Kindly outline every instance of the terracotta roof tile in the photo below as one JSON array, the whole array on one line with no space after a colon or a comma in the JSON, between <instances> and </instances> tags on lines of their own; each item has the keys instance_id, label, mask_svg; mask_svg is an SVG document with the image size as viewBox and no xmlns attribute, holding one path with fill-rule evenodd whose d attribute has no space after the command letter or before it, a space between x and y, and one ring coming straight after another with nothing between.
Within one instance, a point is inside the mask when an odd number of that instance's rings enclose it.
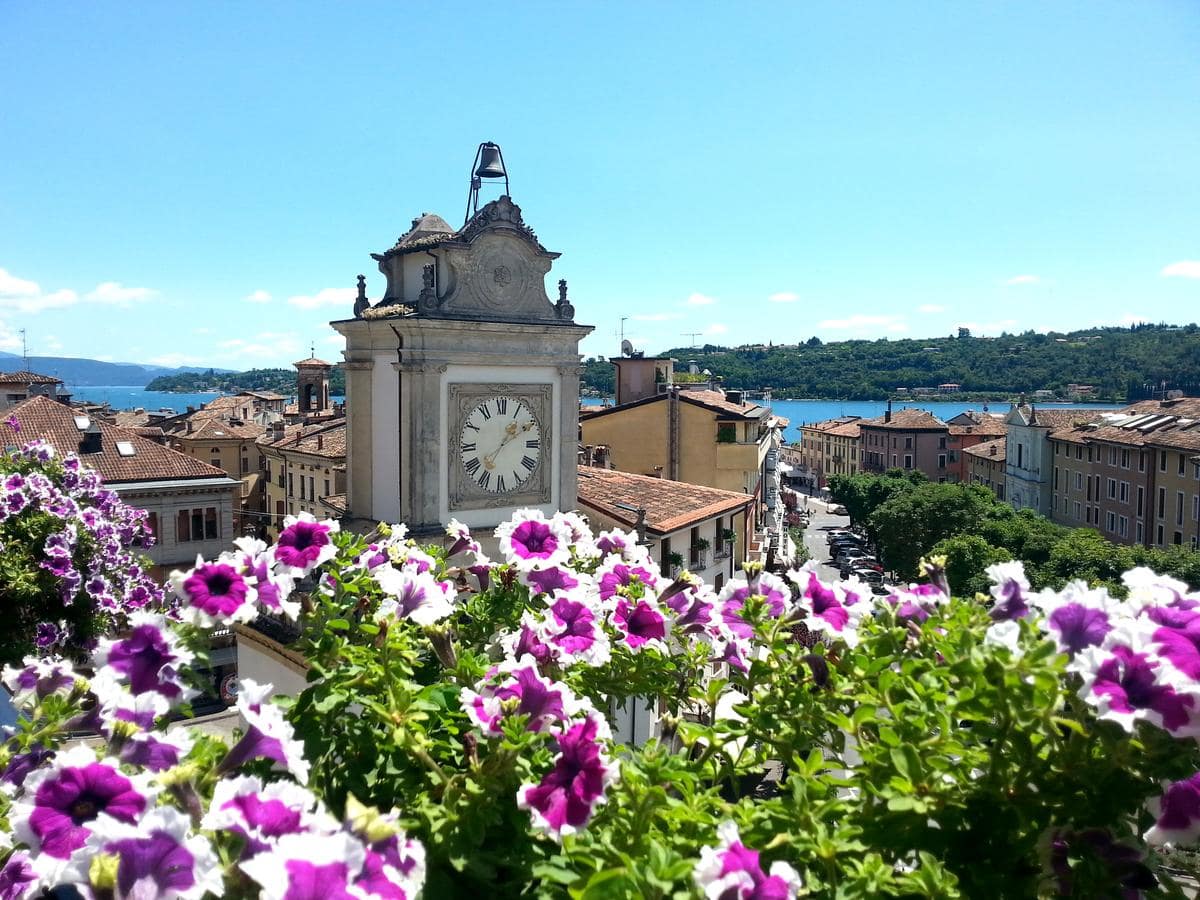
<instances>
[{"instance_id":1,"label":"terracotta roof tile","mask_svg":"<svg viewBox=\"0 0 1200 900\"><path fill-rule=\"evenodd\" d=\"M900 409L892 413L890 421L885 421L885 417L877 417L872 420L865 420L861 424L865 426L880 428L904 430L933 430L940 431L948 428L945 422L930 412L920 409Z\"/></svg>"},{"instance_id":2,"label":"terracotta roof tile","mask_svg":"<svg viewBox=\"0 0 1200 900\"><path fill-rule=\"evenodd\" d=\"M323 360L314 357L310 357L292 364L297 367L303 366L318 367L325 367L332 368L333 364Z\"/></svg>"},{"instance_id":3,"label":"terracotta roof tile","mask_svg":"<svg viewBox=\"0 0 1200 900\"><path fill-rule=\"evenodd\" d=\"M290 450L333 458L344 458L346 454L346 420L342 418L329 422L315 424L298 423L285 426L280 437L276 439L274 430L268 427L256 442L260 445L285 450Z\"/></svg>"},{"instance_id":4,"label":"terracotta roof tile","mask_svg":"<svg viewBox=\"0 0 1200 900\"><path fill-rule=\"evenodd\" d=\"M997 462L1004 462L1006 454L1006 438L985 442L962 449L964 454Z\"/></svg>"},{"instance_id":5,"label":"terracotta roof tile","mask_svg":"<svg viewBox=\"0 0 1200 900\"><path fill-rule=\"evenodd\" d=\"M237 440L254 442L267 430L267 426L248 421L232 424L229 420L214 416L197 416L192 419L193 430L189 432L177 432L172 435L175 440L188 441Z\"/></svg>"},{"instance_id":6,"label":"terracotta roof tile","mask_svg":"<svg viewBox=\"0 0 1200 900\"><path fill-rule=\"evenodd\" d=\"M222 470L154 442L132 431L89 418L87 427L94 425L99 428L101 436L101 451L83 454L80 447L85 433L76 422L77 412L59 402L43 397L34 397L15 405L8 412L20 425L19 439L21 443L38 438L46 440L61 454L78 454L85 465L98 471L108 485L132 482L227 477ZM117 442L128 442L133 455L121 455Z\"/></svg>"},{"instance_id":7,"label":"terracotta roof tile","mask_svg":"<svg viewBox=\"0 0 1200 900\"><path fill-rule=\"evenodd\" d=\"M726 394L719 391L707 390L696 390L680 389L679 394L680 398L719 412L733 414L743 418L760 418L768 414L768 410L755 404L745 403L740 404L729 401Z\"/></svg>"},{"instance_id":8,"label":"terracotta roof tile","mask_svg":"<svg viewBox=\"0 0 1200 900\"><path fill-rule=\"evenodd\" d=\"M44 375L26 370L0 373L0 384L63 384L62 380L51 376Z\"/></svg>"},{"instance_id":9,"label":"terracotta roof tile","mask_svg":"<svg viewBox=\"0 0 1200 900\"><path fill-rule=\"evenodd\" d=\"M1003 420L990 416L982 417L973 425L958 425L952 424L948 426L950 435L965 435L970 434L988 436L1003 436L1007 434L1007 426Z\"/></svg>"},{"instance_id":10,"label":"terracotta roof tile","mask_svg":"<svg viewBox=\"0 0 1200 900\"><path fill-rule=\"evenodd\" d=\"M1074 443L1110 443L1133 447L1162 447L1184 450L1200 449L1200 397L1164 401L1152 400L1140 401L1120 410L1095 413L1092 422L1059 428L1049 433L1049 438Z\"/></svg>"},{"instance_id":11,"label":"terracotta roof tile","mask_svg":"<svg viewBox=\"0 0 1200 900\"><path fill-rule=\"evenodd\" d=\"M605 469L579 466L578 495L580 505L597 511L631 528L637 523L634 513L615 507L616 502L646 509L646 529L660 535L694 525L707 519L739 510L753 502L752 496L687 483Z\"/></svg>"}]
</instances>

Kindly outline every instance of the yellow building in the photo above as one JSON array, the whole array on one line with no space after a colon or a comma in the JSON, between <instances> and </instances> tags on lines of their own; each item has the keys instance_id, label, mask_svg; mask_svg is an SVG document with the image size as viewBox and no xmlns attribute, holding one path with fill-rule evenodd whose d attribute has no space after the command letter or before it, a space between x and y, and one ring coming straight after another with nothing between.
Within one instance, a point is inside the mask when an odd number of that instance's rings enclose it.
<instances>
[{"instance_id":1,"label":"yellow building","mask_svg":"<svg viewBox=\"0 0 1200 900\"><path fill-rule=\"evenodd\" d=\"M859 471L860 451L860 416L844 416L829 420L800 426L801 438L799 451L802 463L816 488L824 488L830 476L855 474Z\"/></svg>"},{"instance_id":2,"label":"yellow building","mask_svg":"<svg viewBox=\"0 0 1200 900\"><path fill-rule=\"evenodd\" d=\"M264 458L264 471L267 531L273 537L277 535L284 517L306 511L318 518L338 517L345 508L346 421L341 419L331 422L311 425L297 424L285 426L277 422L258 441L257 445Z\"/></svg>"},{"instance_id":3,"label":"yellow building","mask_svg":"<svg viewBox=\"0 0 1200 900\"><path fill-rule=\"evenodd\" d=\"M962 450L962 459L965 466L964 482L970 484L980 484L990 489L1001 502L1005 499L1006 471L1006 437L996 439L973 445Z\"/></svg>"},{"instance_id":4,"label":"yellow building","mask_svg":"<svg viewBox=\"0 0 1200 900\"><path fill-rule=\"evenodd\" d=\"M584 414L580 419L583 444L608 446L611 467L624 472L661 478L745 494L755 499L751 517L754 533L747 548L749 557L773 548L776 556L786 556L786 535L782 527L783 505L779 498L778 450L786 420L773 415L769 409L746 401L742 392L706 388L689 390L670 385L666 390L621 405Z\"/></svg>"},{"instance_id":5,"label":"yellow building","mask_svg":"<svg viewBox=\"0 0 1200 900\"><path fill-rule=\"evenodd\" d=\"M256 442L267 428L241 416L243 411L236 407L228 409L223 405L213 409L206 407L181 422L180 429L166 436L173 449L218 468L241 483L240 495L234 511L234 530L236 534L258 533L261 526L264 498L263 459ZM237 398L219 398L233 400Z\"/></svg>"}]
</instances>

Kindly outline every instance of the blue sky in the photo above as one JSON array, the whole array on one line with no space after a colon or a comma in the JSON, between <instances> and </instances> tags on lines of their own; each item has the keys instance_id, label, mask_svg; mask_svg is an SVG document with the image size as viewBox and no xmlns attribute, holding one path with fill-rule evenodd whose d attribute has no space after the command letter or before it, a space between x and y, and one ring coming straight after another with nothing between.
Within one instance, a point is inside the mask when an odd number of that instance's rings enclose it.
<instances>
[{"instance_id":1,"label":"blue sky","mask_svg":"<svg viewBox=\"0 0 1200 900\"><path fill-rule=\"evenodd\" d=\"M34 353L243 368L290 363L310 350L337 360L341 344L326 322L349 315L356 274L367 274L369 295L378 299L384 283L368 254L386 249L425 210L461 223L473 150L482 139L502 144L515 198L547 247L563 252L551 276L568 278L579 321L597 326L583 352L613 354L622 316L627 336L651 352L688 344L941 335L964 323L981 333L1200 318L1200 9L1196 2L818 3L191 3L24 3L0 1L0 349L19 349L22 327Z\"/></svg>"}]
</instances>

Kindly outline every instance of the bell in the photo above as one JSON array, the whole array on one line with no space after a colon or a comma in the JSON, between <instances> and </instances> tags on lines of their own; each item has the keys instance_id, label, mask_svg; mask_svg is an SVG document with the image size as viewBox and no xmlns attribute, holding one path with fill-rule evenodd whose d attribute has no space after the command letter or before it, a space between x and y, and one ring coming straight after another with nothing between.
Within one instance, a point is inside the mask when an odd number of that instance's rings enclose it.
<instances>
[{"instance_id":1,"label":"bell","mask_svg":"<svg viewBox=\"0 0 1200 900\"><path fill-rule=\"evenodd\" d=\"M483 179L506 178L506 173L498 145L486 141L480 148L480 162L474 173L476 177Z\"/></svg>"}]
</instances>

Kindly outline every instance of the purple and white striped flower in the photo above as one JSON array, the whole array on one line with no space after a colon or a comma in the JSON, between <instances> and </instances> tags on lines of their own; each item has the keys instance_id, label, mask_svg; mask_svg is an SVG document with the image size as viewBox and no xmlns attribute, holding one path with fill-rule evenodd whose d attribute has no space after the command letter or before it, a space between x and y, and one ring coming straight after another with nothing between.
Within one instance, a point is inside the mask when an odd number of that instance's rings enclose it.
<instances>
[{"instance_id":1,"label":"purple and white striped flower","mask_svg":"<svg viewBox=\"0 0 1200 900\"><path fill-rule=\"evenodd\" d=\"M219 860L210 843L205 837L191 833L189 818L174 807L162 806L147 813L135 826L107 815L98 817L88 837L85 850L75 855L65 877L75 883L87 884L91 862L101 854L116 858L116 880L111 889L114 900L134 900L152 897L164 900L199 900L207 894L223 895L225 887Z\"/></svg>"},{"instance_id":2,"label":"purple and white striped flower","mask_svg":"<svg viewBox=\"0 0 1200 900\"><path fill-rule=\"evenodd\" d=\"M251 622L258 614L255 588L236 566L223 559L213 563L206 563L198 555L196 566L186 572L175 571L170 575L174 592L183 601L180 611L181 620L201 627L226 626L237 622Z\"/></svg>"},{"instance_id":3,"label":"purple and white striped flower","mask_svg":"<svg viewBox=\"0 0 1200 900\"><path fill-rule=\"evenodd\" d=\"M565 525L553 520L548 520L539 509L522 509L515 512L511 519L501 524L496 530L500 550L508 563L520 569L539 565L550 566L565 564L570 556L570 535Z\"/></svg>"},{"instance_id":4,"label":"purple and white striped flower","mask_svg":"<svg viewBox=\"0 0 1200 900\"><path fill-rule=\"evenodd\" d=\"M214 790L212 802L201 823L202 828L213 831L229 831L238 835L245 841L242 858L247 859L274 846L286 835L306 833L331 834L338 830L338 823L324 811L319 802L308 790L290 781L263 782L256 776L239 776L219 781Z\"/></svg>"},{"instance_id":5,"label":"purple and white striped flower","mask_svg":"<svg viewBox=\"0 0 1200 900\"><path fill-rule=\"evenodd\" d=\"M777 861L772 864L768 873L762 870L759 852L744 845L741 841L737 825L731 821L725 821L717 829L719 844L715 847L702 847L700 860L693 872L694 883L712 900L794 900L803 885L799 873L785 862Z\"/></svg>"},{"instance_id":6,"label":"purple and white striped flower","mask_svg":"<svg viewBox=\"0 0 1200 900\"><path fill-rule=\"evenodd\" d=\"M619 559L613 559L605 562L596 573L596 579L599 597L603 601L609 601L618 594L636 599L645 596L647 592L657 588L659 579L650 567L627 563Z\"/></svg>"},{"instance_id":7,"label":"purple and white striped flower","mask_svg":"<svg viewBox=\"0 0 1200 900\"><path fill-rule=\"evenodd\" d=\"M241 869L261 888L260 897L264 900L349 900L363 895L352 889L353 883L361 874L367 853L361 841L343 831L331 835L302 833L284 835L270 848L239 864Z\"/></svg>"},{"instance_id":8,"label":"purple and white striped flower","mask_svg":"<svg viewBox=\"0 0 1200 900\"><path fill-rule=\"evenodd\" d=\"M666 650L665 641L668 629L666 618L655 602L645 599L631 600L621 596L617 602L611 621L622 642L636 653L648 649L656 649L665 654Z\"/></svg>"},{"instance_id":9,"label":"purple and white striped flower","mask_svg":"<svg viewBox=\"0 0 1200 900\"><path fill-rule=\"evenodd\" d=\"M518 807L530 811L534 827L544 831L558 842L564 836L582 831L599 805L605 802L607 788L617 779L618 767L605 753L601 742L609 739L607 723L596 713L592 713L583 721L572 725L557 736L558 755L551 771L544 776L539 784L526 783L518 792Z\"/></svg>"},{"instance_id":10,"label":"purple and white striped flower","mask_svg":"<svg viewBox=\"0 0 1200 900\"><path fill-rule=\"evenodd\" d=\"M262 758L272 760L277 768L290 772L301 784L308 783L309 764L303 755L303 744L295 739L292 726L284 717L283 710L268 701L273 689L271 684L260 685L250 679L241 679L237 704L238 710L247 725L247 732L219 764L218 771L224 773L232 772L251 759Z\"/></svg>"},{"instance_id":11,"label":"purple and white striped flower","mask_svg":"<svg viewBox=\"0 0 1200 900\"><path fill-rule=\"evenodd\" d=\"M1162 797L1151 800L1148 807L1156 823L1145 833L1144 838L1150 845L1179 844L1193 844L1200 835L1200 772L1188 778L1164 785L1165 790Z\"/></svg>"},{"instance_id":12,"label":"purple and white striped flower","mask_svg":"<svg viewBox=\"0 0 1200 900\"><path fill-rule=\"evenodd\" d=\"M302 512L298 515L285 517L280 535L272 551L276 563L284 569L285 573L300 579L309 574L312 570L335 556L336 548L332 540L332 534L340 530L339 523L333 520L319 521L309 513Z\"/></svg>"},{"instance_id":13,"label":"purple and white striped flower","mask_svg":"<svg viewBox=\"0 0 1200 900\"><path fill-rule=\"evenodd\" d=\"M716 605L716 597L705 585L693 582L684 584L677 581L659 596L659 602L664 603L672 611L675 631L686 635L699 635L705 633L714 620ZM669 588L678 586L674 591Z\"/></svg>"},{"instance_id":14,"label":"purple and white striped flower","mask_svg":"<svg viewBox=\"0 0 1200 900\"><path fill-rule=\"evenodd\" d=\"M1068 668L1080 674L1082 681L1080 696L1097 710L1097 718L1113 720L1131 733L1137 721L1143 720L1162 728L1177 736L1200 736L1196 691L1190 682L1185 683L1148 650L1141 635L1131 631L1110 634L1106 648L1088 647L1078 652Z\"/></svg>"},{"instance_id":15,"label":"purple and white striped flower","mask_svg":"<svg viewBox=\"0 0 1200 900\"><path fill-rule=\"evenodd\" d=\"M431 625L453 614L453 583L437 581L430 572L419 572L413 567L398 569L391 566L383 566L374 571L373 576L387 597L381 601L374 620L406 619L423 626Z\"/></svg>"},{"instance_id":16,"label":"purple and white striped flower","mask_svg":"<svg viewBox=\"0 0 1200 900\"><path fill-rule=\"evenodd\" d=\"M858 641L857 623L866 610L866 604L857 602L847 605L844 601L845 597L839 587L827 585L820 580L815 569L815 564L807 564L802 569L789 572L789 576L800 588L800 595L796 603L796 612L803 624L812 631L821 632L843 640L852 648Z\"/></svg>"},{"instance_id":17,"label":"purple and white striped flower","mask_svg":"<svg viewBox=\"0 0 1200 900\"><path fill-rule=\"evenodd\" d=\"M97 669L105 668L123 683L127 684L133 693L156 692L174 703L184 701L196 692L183 683L179 672L193 662L194 654L183 646L163 615L139 611L130 615L128 632L119 639L102 638L93 656L93 662Z\"/></svg>"},{"instance_id":18,"label":"purple and white striped flower","mask_svg":"<svg viewBox=\"0 0 1200 900\"><path fill-rule=\"evenodd\" d=\"M936 586L930 583L910 584L907 589L895 589L883 599L894 608L898 620L922 623L940 606L945 605L950 598Z\"/></svg>"},{"instance_id":19,"label":"purple and white striped flower","mask_svg":"<svg viewBox=\"0 0 1200 900\"><path fill-rule=\"evenodd\" d=\"M585 602L567 597L560 597L551 605L538 624L538 639L549 647L559 660L568 663L577 661L593 667L603 665L611 658L611 645L595 610Z\"/></svg>"},{"instance_id":20,"label":"purple and white striped flower","mask_svg":"<svg viewBox=\"0 0 1200 900\"><path fill-rule=\"evenodd\" d=\"M295 586L296 579L287 567L279 567L281 571L275 571L274 554L263 541L246 536L233 540L238 552L234 557L242 574L253 582L259 604L268 612L283 615L294 621L298 616L300 611L300 602L288 600Z\"/></svg>"},{"instance_id":21,"label":"purple and white striped flower","mask_svg":"<svg viewBox=\"0 0 1200 900\"><path fill-rule=\"evenodd\" d=\"M518 571L518 579L535 595L541 594L553 598L569 595L575 592L587 592L590 588L590 577L564 566L538 566Z\"/></svg>"},{"instance_id":22,"label":"purple and white striped flower","mask_svg":"<svg viewBox=\"0 0 1200 900\"><path fill-rule=\"evenodd\" d=\"M1127 604L1136 612L1152 606L1177 606L1187 609L1196 608L1200 603L1197 599L1188 596L1189 586L1180 580L1158 574L1146 567L1137 567L1122 574L1122 581L1128 591Z\"/></svg>"},{"instance_id":23,"label":"purple and white striped flower","mask_svg":"<svg viewBox=\"0 0 1200 900\"><path fill-rule=\"evenodd\" d=\"M996 563L986 568L986 573L994 584L988 589L995 601L988 613L996 621L1014 620L1027 616L1030 611L1027 601L1030 586L1024 572L1023 564L1018 561Z\"/></svg>"},{"instance_id":24,"label":"purple and white striped flower","mask_svg":"<svg viewBox=\"0 0 1200 900\"><path fill-rule=\"evenodd\" d=\"M506 715L530 717L527 726L529 731L540 732L569 718L586 708L566 685L543 677L537 672L537 661L531 656L525 656L518 662L504 661L473 690L463 688L460 699L463 710L486 737L498 737L502 735L501 723Z\"/></svg>"},{"instance_id":25,"label":"purple and white striped flower","mask_svg":"<svg viewBox=\"0 0 1200 900\"><path fill-rule=\"evenodd\" d=\"M555 512L551 521L565 530L576 558L582 560L590 560L600 556L601 552L595 545L595 539L585 517L575 511L563 512Z\"/></svg>"},{"instance_id":26,"label":"purple and white striped flower","mask_svg":"<svg viewBox=\"0 0 1200 900\"><path fill-rule=\"evenodd\" d=\"M15 835L33 851L33 865L38 874L52 883L59 877L74 853L85 845L96 819L102 814L130 825L136 825L153 804L154 791L143 776L128 776L121 771L115 759L98 760L93 750L85 746L77 746L59 754L48 767L36 770L26 778L23 795L13 805L8 818Z\"/></svg>"},{"instance_id":27,"label":"purple and white striped flower","mask_svg":"<svg viewBox=\"0 0 1200 900\"><path fill-rule=\"evenodd\" d=\"M0 679L13 695L13 704L18 707L33 705L53 694L66 696L75 690L77 683L86 687L86 681L76 673L70 662L55 658L42 659L32 656L24 658L24 667L20 669L5 665Z\"/></svg>"},{"instance_id":28,"label":"purple and white striped flower","mask_svg":"<svg viewBox=\"0 0 1200 900\"><path fill-rule=\"evenodd\" d=\"M1055 641L1060 652L1073 656L1086 647L1101 647L1119 615L1121 604L1113 599L1105 589L1090 589L1083 581L1074 581L1067 584L1061 592L1043 591L1030 597L1030 603L1041 609L1044 615L1042 626Z\"/></svg>"},{"instance_id":29,"label":"purple and white striped flower","mask_svg":"<svg viewBox=\"0 0 1200 900\"><path fill-rule=\"evenodd\" d=\"M8 859L0 869L0 900L24 900L24 898L33 896L33 892L38 886L38 876L32 865L29 854L24 851L16 851L10 855Z\"/></svg>"},{"instance_id":30,"label":"purple and white striped flower","mask_svg":"<svg viewBox=\"0 0 1200 900\"><path fill-rule=\"evenodd\" d=\"M446 551L447 560L461 553L473 554L482 552L481 544L471 535L470 527L452 518L446 526L446 534L451 542Z\"/></svg>"},{"instance_id":31,"label":"purple and white striped flower","mask_svg":"<svg viewBox=\"0 0 1200 900\"><path fill-rule=\"evenodd\" d=\"M188 729L181 727L173 727L165 731L144 731L136 733L129 737L121 747L118 755L122 763L136 766L152 772L165 771L180 764L190 751L193 745L193 739Z\"/></svg>"}]
</instances>

